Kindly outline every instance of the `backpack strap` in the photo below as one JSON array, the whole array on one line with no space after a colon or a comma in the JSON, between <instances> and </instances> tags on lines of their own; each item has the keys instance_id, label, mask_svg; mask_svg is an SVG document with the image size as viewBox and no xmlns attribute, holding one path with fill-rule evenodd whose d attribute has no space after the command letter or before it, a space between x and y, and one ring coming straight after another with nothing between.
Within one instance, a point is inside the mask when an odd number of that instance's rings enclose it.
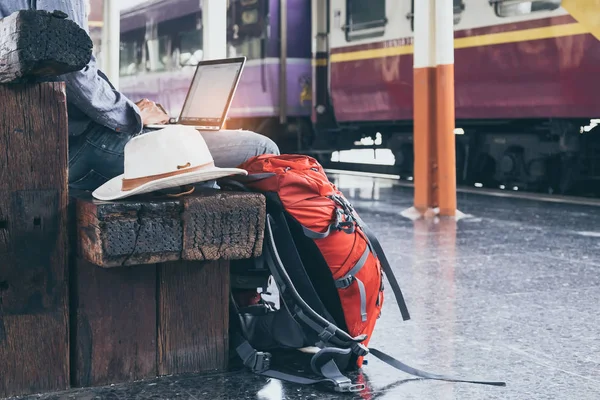
<instances>
[{"instance_id":1,"label":"backpack strap","mask_svg":"<svg viewBox=\"0 0 600 400\"><path fill-rule=\"evenodd\" d=\"M382 268L390 284L397 301L398 306L403 319L405 321L410 319L410 315L400 287L395 277L392 269L376 236L366 224L357 215L357 220L361 228L369 241L370 247L374 255L380 259Z\"/></svg>"},{"instance_id":2,"label":"backpack strap","mask_svg":"<svg viewBox=\"0 0 600 400\"><path fill-rule=\"evenodd\" d=\"M391 267L379 242L376 236L367 225L360 217L350 202L341 194L336 194L329 197L342 207L345 215L350 217L346 223L353 223L353 219L366 235L369 248L375 257L379 257L382 267L389 281L396 299L402 316L405 321L410 319L410 317L405 300L399 285L394 275ZM330 233L328 230L327 235Z\"/></svg>"},{"instance_id":3,"label":"backpack strap","mask_svg":"<svg viewBox=\"0 0 600 400\"><path fill-rule=\"evenodd\" d=\"M397 369L412 375L427 379L440 380L452 382L457 382L479 384L495 386L506 386L506 382L492 381L481 381L460 379L448 376L429 373L409 366L379 350L370 347L369 352L382 361L391 366Z\"/></svg>"},{"instance_id":4,"label":"backpack strap","mask_svg":"<svg viewBox=\"0 0 600 400\"><path fill-rule=\"evenodd\" d=\"M360 298L360 306L362 321L363 322L367 321L366 300L366 290L364 284L361 280L356 277L356 274L362 269L365 264L367 259L370 252L369 246L366 246L364 251L361 257L350 271L346 275L341 278L337 279L335 282L337 288L345 288L350 286L354 280L356 281L359 288Z\"/></svg>"},{"instance_id":5,"label":"backpack strap","mask_svg":"<svg viewBox=\"0 0 600 400\"><path fill-rule=\"evenodd\" d=\"M284 257L285 261L278 265L279 269L284 269L289 272L291 281L293 281L295 287L301 286L303 291L301 298L310 300L306 303L331 323L335 323L335 320L323 303L317 293L313 283L307 274L304 265L297 248L285 217L282 211L273 213L269 213L275 223L277 235L274 239L277 244L277 248L273 247L272 251L268 251L272 248L268 247L266 253L274 256L276 252L278 258L281 253ZM287 285L283 290L287 290ZM277 259L274 263L277 264ZM285 269L282 265L285 264Z\"/></svg>"}]
</instances>

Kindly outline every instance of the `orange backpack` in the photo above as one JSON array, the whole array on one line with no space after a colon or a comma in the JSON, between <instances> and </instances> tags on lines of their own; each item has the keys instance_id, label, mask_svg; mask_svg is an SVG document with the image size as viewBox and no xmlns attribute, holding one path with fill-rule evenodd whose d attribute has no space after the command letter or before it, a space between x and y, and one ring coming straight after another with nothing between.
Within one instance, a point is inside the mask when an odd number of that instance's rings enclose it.
<instances>
[{"instance_id":1,"label":"orange backpack","mask_svg":"<svg viewBox=\"0 0 600 400\"><path fill-rule=\"evenodd\" d=\"M380 314L384 299L383 272L391 286L404 321L410 318L402 293L378 240L341 192L328 179L321 165L312 156L290 155L263 155L251 158L238 167L248 171L248 176L235 178L239 187L264 194L267 201L267 218L262 257L252 271L245 270L246 275L256 275L261 269L274 279L282 305L278 310L272 301L262 299L244 304L244 291L235 289L235 281L248 281L248 277L233 280L231 320L233 346L245 365L258 373L299 383L330 382L337 391L361 391L365 385L354 385L341 371L360 368L366 355L370 353L392 366L408 373L426 378L498 385L504 385L500 382L468 381L426 373L407 366L380 351L367 347ZM312 347L308 362L316 380L279 371L270 363L274 360L271 353L287 349L295 351ZM233 270L233 275L245 273Z\"/></svg>"}]
</instances>

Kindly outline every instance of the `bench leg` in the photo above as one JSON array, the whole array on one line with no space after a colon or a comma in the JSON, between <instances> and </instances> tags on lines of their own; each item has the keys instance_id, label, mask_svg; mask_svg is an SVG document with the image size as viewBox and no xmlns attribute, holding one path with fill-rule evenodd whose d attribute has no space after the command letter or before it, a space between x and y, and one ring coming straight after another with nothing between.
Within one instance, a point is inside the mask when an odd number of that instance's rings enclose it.
<instances>
[{"instance_id":1,"label":"bench leg","mask_svg":"<svg viewBox=\"0 0 600 400\"><path fill-rule=\"evenodd\" d=\"M72 378L73 386L82 387L104 385L119 382L131 381L156 376L156 265L133 266L122 268L101 268L80 259L77 260L76 277L77 283L75 299L76 326L73 335L72 363L73 367Z\"/></svg>"},{"instance_id":2,"label":"bench leg","mask_svg":"<svg viewBox=\"0 0 600 400\"><path fill-rule=\"evenodd\" d=\"M190 372L225 370L228 363L229 291L229 261L202 262L196 261L178 261L159 264L158 271L159 286L158 311L158 367L159 375L165 375Z\"/></svg>"},{"instance_id":3,"label":"bench leg","mask_svg":"<svg viewBox=\"0 0 600 400\"><path fill-rule=\"evenodd\" d=\"M0 204L0 397L66 389L69 381L68 339L67 236L67 120L64 82L21 85L0 85Z\"/></svg>"}]
</instances>

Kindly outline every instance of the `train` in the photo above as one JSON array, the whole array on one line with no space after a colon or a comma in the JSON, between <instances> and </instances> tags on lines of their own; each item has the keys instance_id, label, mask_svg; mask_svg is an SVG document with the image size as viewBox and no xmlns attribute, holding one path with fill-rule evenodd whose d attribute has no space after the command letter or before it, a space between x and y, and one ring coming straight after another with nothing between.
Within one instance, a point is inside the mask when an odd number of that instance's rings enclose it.
<instances>
[{"instance_id":1,"label":"train","mask_svg":"<svg viewBox=\"0 0 600 400\"><path fill-rule=\"evenodd\" d=\"M454 0L456 183L566 193L600 186L600 98L600 29L594 18L598 11L591 2L575 0ZM244 55L249 58L227 120L227 127L251 129L273 138L283 151L310 154L327 164L333 151L370 147L388 149L394 154L394 172L403 177L412 177L413 163L413 110L413 78L414 0L227 0L227 56ZM153 0L121 12L121 91L131 98L147 97L161 103L171 114L178 114L197 61L202 59L202 12L200 0Z\"/></svg>"},{"instance_id":2,"label":"train","mask_svg":"<svg viewBox=\"0 0 600 400\"><path fill-rule=\"evenodd\" d=\"M245 56L247 61L229 112L226 127L232 129L242 128L257 131L275 139L283 151L290 152L297 148L297 130L310 131L312 67L310 30L311 26L311 2L304 0L288 0L285 9L280 9L280 0L228 0L227 15L227 57ZM182 107L197 62L203 59L202 48L202 9L200 0L153 0L123 11L121 15L120 72L119 89L130 98L149 98L159 103L172 115L177 115ZM280 40L282 26L289 34L284 42Z\"/></svg>"}]
</instances>

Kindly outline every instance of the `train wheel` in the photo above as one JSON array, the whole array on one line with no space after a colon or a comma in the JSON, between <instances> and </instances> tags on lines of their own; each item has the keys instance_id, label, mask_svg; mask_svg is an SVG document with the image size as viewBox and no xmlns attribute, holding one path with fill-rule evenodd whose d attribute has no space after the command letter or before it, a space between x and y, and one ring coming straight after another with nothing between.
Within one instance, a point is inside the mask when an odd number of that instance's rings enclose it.
<instances>
[{"instance_id":1,"label":"train wheel","mask_svg":"<svg viewBox=\"0 0 600 400\"><path fill-rule=\"evenodd\" d=\"M394 169L401 175L408 174L412 175L414 166L414 159L413 146L409 144L403 144L398 149L393 152L395 159Z\"/></svg>"},{"instance_id":2,"label":"train wheel","mask_svg":"<svg viewBox=\"0 0 600 400\"><path fill-rule=\"evenodd\" d=\"M469 171L467 182L474 184L476 183L481 184L487 187L496 186L497 182L495 181L494 177L496 170L496 163L494 159L489 154L483 153L479 153L476 157L474 162L471 167Z\"/></svg>"},{"instance_id":3,"label":"train wheel","mask_svg":"<svg viewBox=\"0 0 600 400\"><path fill-rule=\"evenodd\" d=\"M467 171L465 163L467 155L466 153L467 151L464 144L460 143L457 140L456 145L455 163L456 167L456 178L457 184L462 184L466 179L466 171Z\"/></svg>"},{"instance_id":4,"label":"train wheel","mask_svg":"<svg viewBox=\"0 0 600 400\"><path fill-rule=\"evenodd\" d=\"M549 174L550 186L549 190L551 193L568 194L574 190L580 175L581 167L578 157L574 154L565 154L563 153L552 158L550 163Z\"/></svg>"}]
</instances>

